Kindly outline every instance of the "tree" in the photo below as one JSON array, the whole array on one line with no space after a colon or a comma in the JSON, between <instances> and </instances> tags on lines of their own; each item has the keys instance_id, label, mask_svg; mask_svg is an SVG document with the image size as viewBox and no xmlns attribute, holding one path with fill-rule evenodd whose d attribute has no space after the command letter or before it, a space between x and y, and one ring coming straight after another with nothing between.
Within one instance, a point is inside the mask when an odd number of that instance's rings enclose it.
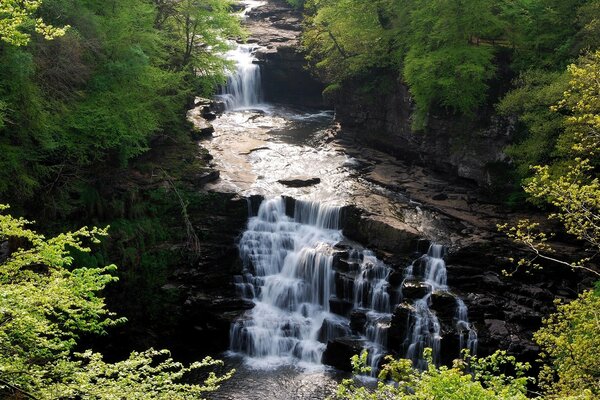
<instances>
[{"instance_id":1,"label":"tree","mask_svg":"<svg viewBox=\"0 0 600 400\"><path fill-rule=\"evenodd\" d=\"M580 295L578 299L566 304L559 305L558 310L544 321L544 327L534 334L534 339L542 348L542 356L547 362L540 375L542 387L546 389L548 399L562 399L570 397L581 399L597 399L600 395L600 364L597 355L600 344L600 294L596 291L586 291Z\"/></svg>"},{"instance_id":2,"label":"tree","mask_svg":"<svg viewBox=\"0 0 600 400\"><path fill-rule=\"evenodd\" d=\"M420 128L425 125L427 114L432 107L441 106L464 115L472 114L485 100L488 87L487 81L493 76L495 68L492 61L494 47L480 40L495 36L500 28L500 22L493 12L493 2L486 0L434 0L419 2L410 17L410 33L407 39L408 52L404 60L403 76L409 86L417 107L415 118L415 127Z\"/></svg>"},{"instance_id":3,"label":"tree","mask_svg":"<svg viewBox=\"0 0 600 400\"><path fill-rule=\"evenodd\" d=\"M404 400L426 400L433 399L456 400L526 400L526 386L529 380L524 373L529 369L529 365L517 362L514 358L500 351L486 358L467 357L472 374L466 370L467 364L461 360L457 360L452 368L434 366L431 357L431 349L425 349L425 358L429 360L429 366L423 372L413 369L411 360L401 359L396 360L389 356L378 375L377 385L375 389L370 389L354 379L345 379L339 386L334 398L340 400L381 400L385 399ZM359 356L353 356L352 362L356 376L370 373L372 368L366 367L367 355L366 351ZM514 370L514 376L506 375L500 371L508 368Z\"/></svg>"},{"instance_id":4,"label":"tree","mask_svg":"<svg viewBox=\"0 0 600 400\"><path fill-rule=\"evenodd\" d=\"M68 26L60 28L47 24L40 18L35 18L34 15L42 4L42 0L30 0L26 1L14 0L3 0L0 4L0 40L15 46L23 46L28 44L30 40L30 35L29 31L33 30L42 35L48 40L58 37L63 36Z\"/></svg>"},{"instance_id":5,"label":"tree","mask_svg":"<svg viewBox=\"0 0 600 400\"><path fill-rule=\"evenodd\" d=\"M192 371L203 367L222 365L210 357L186 367L170 358L168 351L133 352L127 360L115 363L104 362L101 354L88 351L81 353L74 352L81 334L104 334L107 328L123 321L107 310L100 293L105 286L116 279L112 274L116 267L89 268L73 266L73 252L90 252L87 243L97 243L101 237L106 235L106 229L86 228L47 238L27 228L28 221L0 213L0 243L8 243L9 253L0 260L0 393L20 395L43 399L72 399L79 398L108 399L121 398L144 399L195 399L207 391L216 390L218 384L232 375L233 370L221 376L211 373L202 385L180 383L181 378ZM6 211L7 206L0 205L0 211Z\"/></svg>"},{"instance_id":6,"label":"tree","mask_svg":"<svg viewBox=\"0 0 600 400\"><path fill-rule=\"evenodd\" d=\"M550 234L539 230L539 224L523 219L515 227L499 226L515 241L528 247L534 254L533 258L520 260L518 265L533 265L537 258L542 258L587 271L600 277L600 273L589 263L600 250L600 183L595 168L598 164L598 152L600 148L600 50L586 56L581 58L579 62L568 67L569 83L562 100L552 109L556 112L561 112L565 114L564 122L565 128L558 141L558 145L563 155L561 162L553 166L534 166L535 175L525 183L524 189L533 201L549 204L554 210L548 217L560 221L567 232L585 243L589 254L574 262L560 260L550 255L553 250L548 241Z\"/></svg>"}]
</instances>

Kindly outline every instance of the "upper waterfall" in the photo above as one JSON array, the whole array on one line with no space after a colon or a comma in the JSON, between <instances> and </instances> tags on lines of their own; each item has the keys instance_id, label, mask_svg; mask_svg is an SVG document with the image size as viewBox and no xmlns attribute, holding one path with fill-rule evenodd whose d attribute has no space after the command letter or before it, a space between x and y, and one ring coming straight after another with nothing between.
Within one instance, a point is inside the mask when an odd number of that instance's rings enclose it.
<instances>
[{"instance_id":1,"label":"upper waterfall","mask_svg":"<svg viewBox=\"0 0 600 400\"><path fill-rule=\"evenodd\" d=\"M248 108L254 107L260 104L262 100L262 88L260 66L256 64L256 60L254 56L255 46L244 44L236 44L235 48L229 51L226 55L227 59L231 60L235 65L235 70L231 73L228 76L226 85L221 89L220 98L224 101L225 105L228 110Z\"/></svg>"}]
</instances>

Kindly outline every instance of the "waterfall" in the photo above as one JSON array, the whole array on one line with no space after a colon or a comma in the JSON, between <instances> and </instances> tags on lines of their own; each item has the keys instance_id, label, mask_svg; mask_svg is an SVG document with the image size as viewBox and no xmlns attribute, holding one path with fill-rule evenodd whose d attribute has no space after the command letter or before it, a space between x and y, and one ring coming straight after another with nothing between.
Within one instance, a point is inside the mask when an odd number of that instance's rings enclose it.
<instances>
[{"instance_id":1,"label":"waterfall","mask_svg":"<svg viewBox=\"0 0 600 400\"><path fill-rule=\"evenodd\" d=\"M422 282L425 289L422 297L414 299L413 306L415 311L412 315L411 328L406 333L406 358L411 359L418 368L425 368L426 364L422 357L424 348L431 348L434 363L439 363L441 354L441 323L436 313L431 308L432 295L441 293L450 295L447 285L447 272L445 262L443 258L444 252L444 247L433 243L425 256L417 260L405 270L405 282ZM468 320L468 310L463 300L455 296L456 312L453 323L459 336L459 352L463 349L468 349L473 355L476 351L477 339L477 333Z\"/></svg>"},{"instance_id":2,"label":"waterfall","mask_svg":"<svg viewBox=\"0 0 600 400\"><path fill-rule=\"evenodd\" d=\"M475 353L478 337L469 322L465 303L448 291L446 266L443 258L444 248L439 245L431 245L427 253L404 269L404 278L399 288L390 285L390 277L394 270L376 257L373 252L345 240L341 230L341 208L310 202L280 197L261 201L256 214L250 216L247 228L240 238L239 249L244 269L243 274L235 277L234 282L240 296L252 300L255 306L231 325L230 348L233 352L243 354L250 365L258 367L270 367L287 364L307 366L319 365L328 342L345 336L358 341L369 351L369 362L375 372L384 354L388 354L389 333L397 303L411 301L411 311L403 346L406 357L412 359L417 367L426 367L422 358L424 348L432 347L435 362L439 362L442 343L442 324L447 316L438 316L432 304L432 298L442 298L442 305L453 312L450 319L458 338L460 348L467 348ZM249 213L257 209L249 203Z\"/></svg>"},{"instance_id":3,"label":"waterfall","mask_svg":"<svg viewBox=\"0 0 600 400\"><path fill-rule=\"evenodd\" d=\"M237 109L251 108L260 104L262 100L262 88L260 67L256 64L256 60L254 56L255 47L251 45L241 44L237 44L235 48L229 51L226 55L227 59L231 60L235 65L235 70L228 75L227 82L225 86L221 88L219 97L225 104L226 109L230 110Z\"/></svg>"},{"instance_id":4,"label":"waterfall","mask_svg":"<svg viewBox=\"0 0 600 400\"><path fill-rule=\"evenodd\" d=\"M331 314L329 301L334 291L333 256L333 246L343 239L338 225L340 209L309 202L296 201L293 216L286 215L286 202L283 197L261 202L257 215L250 218L247 229L240 239L239 247L246 274L237 278L238 288L245 288L244 293L253 295L255 307L231 326L231 350L242 352L253 358L255 363L265 363L269 365L279 365L297 360L318 365L328 340L346 333L335 327L344 325L343 317Z\"/></svg>"}]
</instances>

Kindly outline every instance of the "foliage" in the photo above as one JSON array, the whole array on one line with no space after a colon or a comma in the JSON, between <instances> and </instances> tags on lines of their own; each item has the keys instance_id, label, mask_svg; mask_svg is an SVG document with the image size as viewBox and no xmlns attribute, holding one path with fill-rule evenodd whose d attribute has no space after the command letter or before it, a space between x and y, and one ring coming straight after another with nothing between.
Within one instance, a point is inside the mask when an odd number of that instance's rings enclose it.
<instances>
[{"instance_id":1,"label":"foliage","mask_svg":"<svg viewBox=\"0 0 600 400\"><path fill-rule=\"evenodd\" d=\"M334 398L339 399L357 400L404 399L449 399L464 400L468 399L479 400L486 399L511 400L526 399L526 386L529 380L525 375L530 366L520 363L513 358L500 351L486 358L468 357L470 368L474 372L470 373L466 370L467 364L463 361L457 360L452 368L444 367L437 367L432 363L430 349L426 349L424 358L429 359L429 365L425 371L418 371L413 369L411 360L387 358L388 363L379 372L376 388L371 389L361 384L356 379L345 379L339 387ZM366 351L359 356L353 356L352 362L356 376L370 372L370 367L366 367L367 355ZM500 371L509 366L514 370L514 376L506 375Z\"/></svg>"},{"instance_id":2,"label":"foliage","mask_svg":"<svg viewBox=\"0 0 600 400\"><path fill-rule=\"evenodd\" d=\"M42 0L30 0L26 1L12 0L3 0L0 4L0 40L15 46L23 46L28 44L30 40L30 35L27 31L31 29L42 35L48 40L63 36L68 26L60 28L47 24L40 18L35 18L34 15L42 4Z\"/></svg>"},{"instance_id":3,"label":"foliage","mask_svg":"<svg viewBox=\"0 0 600 400\"><path fill-rule=\"evenodd\" d=\"M470 114L484 101L487 89L487 82L493 75L494 67L492 63L493 47L486 45L479 45L480 38L494 36L493 27L499 24L492 12L493 2L486 0L468 0L459 2L444 0L434 0L418 3L410 15L410 31L406 39L408 51L404 60L404 77L409 86L417 106L416 126L421 127L428 111L433 105L440 105L463 114Z\"/></svg>"},{"instance_id":4,"label":"foliage","mask_svg":"<svg viewBox=\"0 0 600 400\"><path fill-rule=\"evenodd\" d=\"M542 356L548 363L541 372L540 376L542 385L547 391L548 399L563 399L567 398L582 399L597 399L600 395L600 364L597 357L598 348L600 348L600 315L598 311L600 307L600 293L592 291L586 291L580 295L578 299L568 304L559 305L557 311L543 322L545 326L538 331L534 337L543 350Z\"/></svg>"},{"instance_id":5,"label":"foliage","mask_svg":"<svg viewBox=\"0 0 600 400\"><path fill-rule=\"evenodd\" d=\"M186 134L185 107L193 93L208 94L222 80L227 62L221 54L229 45L228 39L240 35L239 19L229 13L230 2L226 1L201 2L193 0L171 2L139 0L114 0L109 4L88 0L46 0L22 2L2 2L2 7L9 7L13 4L26 4L28 16L33 12L49 24L71 27L50 42L39 36L31 36L28 45L17 46L6 41L0 41L0 153L7 155L0 160L0 197L19 205L37 195L50 195L53 199L76 200L80 195L80 188L96 181L97 170L124 167L133 158L147 151L151 139L159 135L176 136Z\"/></svg>"},{"instance_id":6,"label":"foliage","mask_svg":"<svg viewBox=\"0 0 600 400\"><path fill-rule=\"evenodd\" d=\"M509 117L516 118L519 122L514 143L504 150L511 158L521 180L530 175L532 165L549 164L559 157L556 147L556 143L560 134L564 129L563 117L558 113L552 111L550 107L558 103L567 87L568 79L565 73L531 70L521 74L515 82L516 88L507 94L500 102L497 107L500 114Z\"/></svg>"},{"instance_id":7,"label":"foliage","mask_svg":"<svg viewBox=\"0 0 600 400\"><path fill-rule=\"evenodd\" d=\"M540 76L547 72L550 80L553 71L560 71L583 50L595 50L600 30L596 11L600 5L599 0L519 0L515 1L467 0L396 0L376 0L372 2L319 0L310 0L305 5L306 19L304 41L310 62L328 82L336 85L383 70L397 75L407 83L416 105L414 128L425 127L429 112L447 111L461 115L471 116L489 101L490 83L501 84L494 80L498 69L502 69L504 79L514 73L524 73L526 85L540 85ZM527 75L530 69L539 70L538 75ZM532 108L533 104L527 103L527 107ZM518 93L514 97L524 97ZM519 101L515 98L507 102Z\"/></svg>"},{"instance_id":8,"label":"foliage","mask_svg":"<svg viewBox=\"0 0 600 400\"><path fill-rule=\"evenodd\" d=\"M0 213L0 241L7 241L12 251L0 264L0 390L27 393L43 399L86 397L100 399L127 398L150 399L194 398L206 391L215 390L220 382L231 377L232 371L220 377L211 373L202 385L189 385L178 382L189 372L204 367L222 364L209 358L186 367L172 360L166 351L150 351L132 354L127 360L113 364L104 362L101 355L91 352L73 353L81 333L103 334L106 328L123 321L107 310L100 292L107 284L117 279L110 273L116 268L112 266L98 268L74 267L71 252L75 250L84 253L91 251L84 242L98 243L99 238L106 235L106 229L86 228L48 238L27 228L28 221ZM0 206L0 210L5 211L8 206Z\"/></svg>"},{"instance_id":9,"label":"foliage","mask_svg":"<svg viewBox=\"0 0 600 400\"><path fill-rule=\"evenodd\" d=\"M577 65L573 64L568 69L570 81L562 100L553 108L554 112L560 110L566 114L564 120L565 128L558 141L564 159L558 169L547 166L536 166L534 176L525 183L524 190L532 200L549 204L555 209L548 217L561 222L566 231L588 245L593 255L600 251L600 184L595 173L594 159L600 147L600 50L582 59ZM526 220L518 221L517 227L499 226L514 240L527 246L536 256L530 260L520 260L519 265L530 265L536 258L541 257L600 275L597 271L586 265L591 261L591 257L587 256L576 262L566 262L547 255L553 249L548 243L549 234L539 231L539 225Z\"/></svg>"}]
</instances>

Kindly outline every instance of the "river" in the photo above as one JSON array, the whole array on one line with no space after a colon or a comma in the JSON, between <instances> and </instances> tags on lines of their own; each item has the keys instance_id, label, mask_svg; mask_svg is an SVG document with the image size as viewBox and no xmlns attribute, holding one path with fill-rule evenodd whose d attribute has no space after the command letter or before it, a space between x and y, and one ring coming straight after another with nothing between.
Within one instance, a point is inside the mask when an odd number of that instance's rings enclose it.
<instances>
[{"instance_id":1,"label":"river","mask_svg":"<svg viewBox=\"0 0 600 400\"><path fill-rule=\"evenodd\" d=\"M367 209L389 225L406 229L406 220L416 215L425 220L418 205L405 206L407 202L385 188L363 178L365 161L333 142L334 113L330 110L318 110L264 102L260 67L254 58L256 45L238 44L227 56L237 65L218 98L226 105L226 111L213 122L215 134L201 144L210 151L221 178L208 186L207 190L235 193L243 197L259 199L257 204L249 203L248 225L238 244L244 268L243 274L233 278L239 295L253 302L255 306L232 324L230 350L224 357L228 366L238 369L236 376L211 397L221 399L321 399L332 393L343 374L326 364L336 364L336 345L367 349L374 372L389 348L413 360L416 367L423 367L422 352L425 347L434 348L434 360L439 361L443 346L456 355L464 347L476 352L477 336L469 321L466 306L447 286L443 246L433 244L412 262L401 266L389 266L367 248L346 238L342 232L343 209L350 205ZM451 310L445 322L453 332L445 345L442 341L442 323L431 306L432 302ZM242 18L262 3L252 1L241 13ZM406 327L399 332L398 323Z\"/></svg>"}]
</instances>

